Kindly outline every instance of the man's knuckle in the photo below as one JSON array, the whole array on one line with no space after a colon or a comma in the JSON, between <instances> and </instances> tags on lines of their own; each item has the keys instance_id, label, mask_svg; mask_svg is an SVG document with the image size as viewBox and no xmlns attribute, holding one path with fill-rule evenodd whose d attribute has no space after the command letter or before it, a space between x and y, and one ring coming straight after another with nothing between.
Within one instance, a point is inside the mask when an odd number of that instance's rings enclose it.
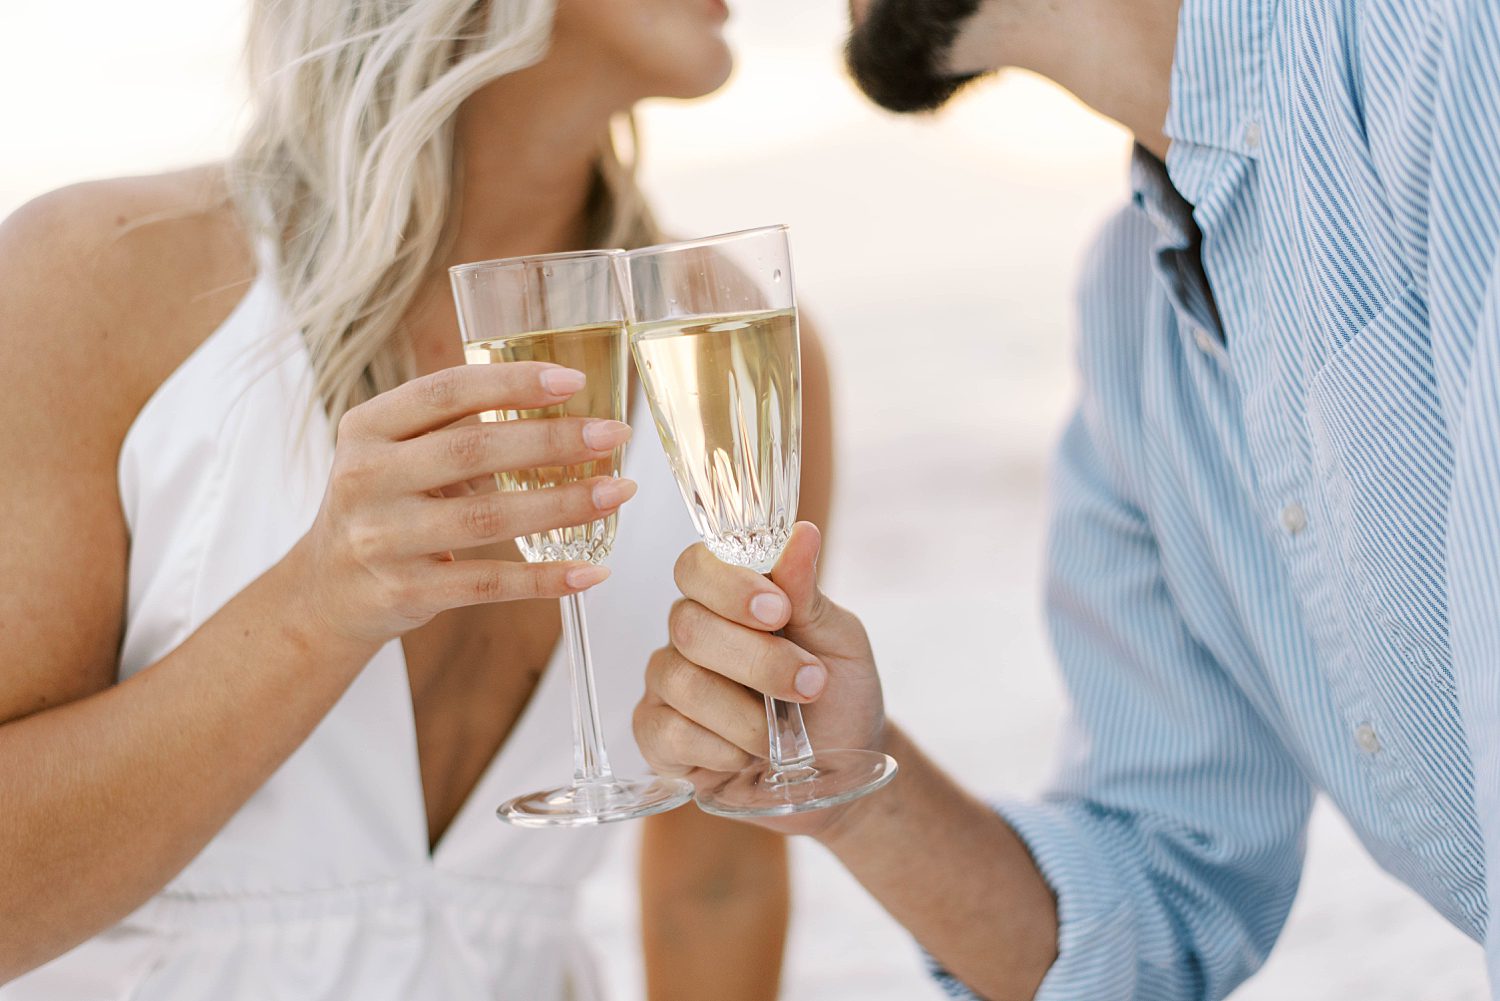
<instances>
[{"instance_id":1,"label":"man's knuckle","mask_svg":"<svg viewBox=\"0 0 1500 1001\"><path fill-rule=\"evenodd\" d=\"M674 564L673 574L674 582L680 591L686 592L692 575L692 571L697 562L699 550L704 549L704 545L700 542L686 548L679 556Z\"/></svg>"},{"instance_id":2,"label":"man's knuckle","mask_svg":"<svg viewBox=\"0 0 1500 1001\"><path fill-rule=\"evenodd\" d=\"M669 634L673 644L679 650L687 650L692 648L699 642L702 631L702 621L698 611L699 606L694 602L684 600L675 605L669 619Z\"/></svg>"},{"instance_id":3,"label":"man's knuckle","mask_svg":"<svg viewBox=\"0 0 1500 1001\"><path fill-rule=\"evenodd\" d=\"M670 686L680 704L687 705L703 705L710 697L713 692L709 674L706 669L688 661L679 659L670 671Z\"/></svg>"},{"instance_id":4,"label":"man's knuckle","mask_svg":"<svg viewBox=\"0 0 1500 1001\"><path fill-rule=\"evenodd\" d=\"M683 719L672 710L662 707L653 708L642 705L638 707L635 723L635 733L644 758L659 775L679 775L691 770L692 765L676 738L674 722Z\"/></svg>"},{"instance_id":5,"label":"man's knuckle","mask_svg":"<svg viewBox=\"0 0 1500 1001\"><path fill-rule=\"evenodd\" d=\"M645 734L644 739L656 752L660 756L671 756L673 747L672 738L672 720L679 718L677 713L669 707L662 706L655 709L643 709L642 724Z\"/></svg>"},{"instance_id":6,"label":"man's knuckle","mask_svg":"<svg viewBox=\"0 0 1500 1001\"><path fill-rule=\"evenodd\" d=\"M697 749L699 735L696 726L684 716L679 713L672 713L666 723L667 738L665 742L679 761L691 761Z\"/></svg>"},{"instance_id":7,"label":"man's knuckle","mask_svg":"<svg viewBox=\"0 0 1500 1001\"><path fill-rule=\"evenodd\" d=\"M764 641L758 636L747 655L747 667L751 676L762 680L764 684L775 684L780 681L780 675L786 671L782 644ZM766 637L768 641L776 637Z\"/></svg>"},{"instance_id":8,"label":"man's knuckle","mask_svg":"<svg viewBox=\"0 0 1500 1001\"><path fill-rule=\"evenodd\" d=\"M651 693L659 691L659 687L667 666L673 655L672 647L658 648L648 658L645 670L645 684L647 692Z\"/></svg>"},{"instance_id":9,"label":"man's knuckle","mask_svg":"<svg viewBox=\"0 0 1500 1001\"><path fill-rule=\"evenodd\" d=\"M669 706L664 704L654 709L646 709L644 715L644 722L652 742L658 745L663 745L668 735L668 723L674 712Z\"/></svg>"},{"instance_id":10,"label":"man's knuckle","mask_svg":"<svg viewBox=\"0 0 1500 1001\"><path fill-rule=\"evenodd\" d=\"M680 656L673 656L663 660L657 667L657 690L664 701L671 705L679 705L684 688L682 673L688 663Z\"/></svg>"},{"instance_id":11,"label":"man's knuckle","mask_svg":"<svg viewBox=\"0 0 1500 1001\"><path fill-rule=\"evenodd\" d=\"M722 740L716 745L714 755L714 770L721 771L737 771L751 764L751 756L741 748Z\"/></svg>"},{"instance_id":12,"label":"man's knuckle","mask_svg":"<svg viewBox=\"0 0 1500 1001\"><path fill-rule=\"evenodd\" d=\"M654 749L650 740L651 732L649 716L651 711L644 700L637 703L632 712L632 731L642 752L647 758L649 763Z\"/></svg>"}]
</instances>

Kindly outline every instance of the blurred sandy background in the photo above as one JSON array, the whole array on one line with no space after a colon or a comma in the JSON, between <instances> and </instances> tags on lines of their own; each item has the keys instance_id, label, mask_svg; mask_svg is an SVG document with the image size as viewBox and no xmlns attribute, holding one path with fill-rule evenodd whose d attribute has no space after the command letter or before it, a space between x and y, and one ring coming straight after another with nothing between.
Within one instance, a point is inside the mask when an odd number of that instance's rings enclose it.
<instances>
[{"instance_id":1,"label":"blurred sandy background","mask_svg":"<svg viewBox=\"0 0 1500 1001\"><path fill-rule=\"evenodd\" d=\"M990 792L1035 790L1046 780L1063 703L1041 625L1038 596L1048 450L1070 406L1071 288L1083 247L1125 194L1126 136L1044 82L1017 74L981 87L935 121L897 120L863 104L840 72L842 0L739 0L732 25L741 65L729 87L706 103L649 107L643 116L645 180L664 222L674 232L696 235L782 220L792 225L799 292L829 341L835 368L841 468L825 587L865 617L882 661L890 712L971 788ZM8 0L0 15L0 216L42 191L75 180L167 168L223 154L244 108L237 63L241 10L238 0L41 3ZM1235 996L1244 1001L1463 1001L1484 996L1480 951L1372 865L1338 818L1321 806L1312 828L1307 875L1289 926L1263 974ZM785 992L786 1001L894 1001L937 997L906 935L817 845L796 844L796 903ZM589 889L588 922L596 931L620 1001L640 1000L629 831L625 831L613 866Z\"/></svg>"}]
</instances>

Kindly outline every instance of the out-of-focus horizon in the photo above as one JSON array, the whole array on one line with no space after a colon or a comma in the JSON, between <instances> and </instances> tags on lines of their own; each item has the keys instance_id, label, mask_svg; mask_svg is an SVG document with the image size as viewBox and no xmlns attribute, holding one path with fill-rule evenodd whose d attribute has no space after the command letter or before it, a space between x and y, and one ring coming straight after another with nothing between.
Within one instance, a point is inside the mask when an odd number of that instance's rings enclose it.
<instances>
[{"instance_id":1,"label":"out-of-focus horizon","mask_svg":"<svg viewBox=\"0 0 1500 1001\"><path fill-rule=\"evenodd\" d=\"M693 104L655 103L642 110L643 182L669 232L694 235L774 222L791 223L801 302L828 342L836 380L840 470L824 585L837 600L864 616L881 659L890 713L975 791L990 796L1036 792L1046 781L1065 704L1043 631L1039 594L1047 454L1071 404L1071 288L1090 235L1124 199L1129 136L1044 81L1018 72L974 87L934 119L899 119L862 101L842 72L843 0L739 0L729 30L740 60L736 76L718 96ZM159 0L147 5L81 0L71 4L10 4L0 18L0 216L45 191L76 180L157 171L223 156L244 116L238 57L244 11L242 0ZM1287 931L1263 973L1235 996L1245 1001L1463 1001L1484 996L1480 951L1372 865L1342 823L1321 806L1310 834L1309 868ZM906 934L816 845L796 844L796 901L784 995L787 1001L895 1001L937 997ZM617 1001L641 999L628 831L610 867L587 891L586 923L598 940Z\"/></svg>"}]
</instances>

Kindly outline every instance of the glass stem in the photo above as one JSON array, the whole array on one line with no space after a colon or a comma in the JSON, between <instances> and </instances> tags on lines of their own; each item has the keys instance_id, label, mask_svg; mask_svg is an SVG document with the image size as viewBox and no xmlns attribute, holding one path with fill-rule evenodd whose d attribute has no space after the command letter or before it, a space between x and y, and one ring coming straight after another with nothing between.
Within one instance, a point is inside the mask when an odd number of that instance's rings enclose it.
<instances>
[{"instance_id":1,"label":"glass stem","mask_svg":"<svg viewBox=\"0 0 1500 1001\"><path fill-rule=\"evenodd\" d=\"M807 779L816 775L812 745L807 734L800 705L766 696L764 700L770 738L770 758L771 770L768 780L774 783L789 783ZM779 629L775 635L784 635Z\"/></svg>"},{"instance_id":2,"label":"glass stem","mask_svg":"<svg viewBox=\"0 0 1500 1001\"><path fill-rule=\"evenodd\" d=\"M599 711L589 646L583 593L575 593L561 598L563 632L569 655L573 710L575 768L574 786L614 783L614 778L608 759Z\"/></svg>"}]
</instances>

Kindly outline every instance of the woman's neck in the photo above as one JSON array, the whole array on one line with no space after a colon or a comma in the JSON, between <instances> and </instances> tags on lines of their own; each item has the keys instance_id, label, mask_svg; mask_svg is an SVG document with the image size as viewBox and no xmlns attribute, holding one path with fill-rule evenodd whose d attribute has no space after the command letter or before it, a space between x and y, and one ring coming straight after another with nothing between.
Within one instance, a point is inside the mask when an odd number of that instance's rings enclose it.
<instances>
[{"instance_id":1,"label":"woman's neck","mask_svg":"<svg viewBox=\"0 0 1500 1001\"><path fill-rule=\"evenodd\" d=\"M552 59L496 80L471 96L459 111L455 136L458 171L455 229L446 264L500 257L581 249L587 238L587 207L596 177L598 160L612 115L621 110L599 81L583 79L575 67L560 67Z\"/></svg>"},{"instance_id":2,"label":"woman's neck","mask_svg":"<svg viewBox=\"0 0 1500 1001\"><path fill-rule=\"evenodd\" d=\"M535 66L499 78L472 95L459 110L455 130L456 181L451 240L408 310L404 326L420 373L461 363L456 318L446 271L451 265L472 261L582 249L588 238L588 206L601 149L612 115L623 109L602 80L591 79L588 72L550 57Z\"/></svg>"}]
</instances>

